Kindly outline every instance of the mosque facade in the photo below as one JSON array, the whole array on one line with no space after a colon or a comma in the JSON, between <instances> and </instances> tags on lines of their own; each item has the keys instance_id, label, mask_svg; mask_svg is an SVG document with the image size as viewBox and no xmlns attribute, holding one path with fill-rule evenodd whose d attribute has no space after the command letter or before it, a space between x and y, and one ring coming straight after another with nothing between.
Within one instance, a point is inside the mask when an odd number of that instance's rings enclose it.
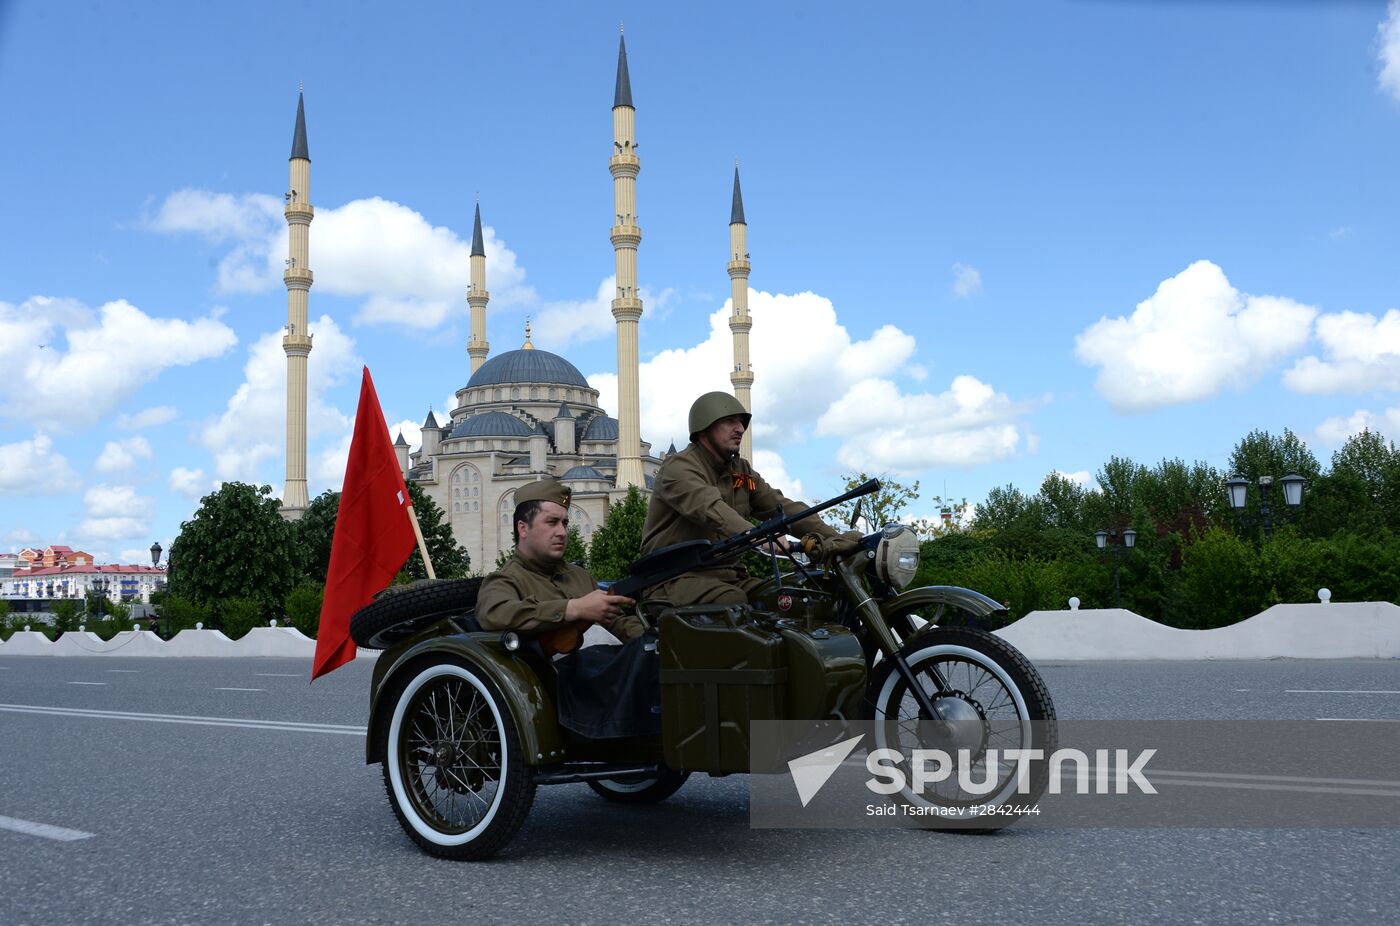
<instances>
[{"instance_id":1,"label":"mosque facade","mask_svg":"<svg viewBox=\"0 0 1400 926\"><path fill-rule=\"evenodd\" d=\"M486 261L479 203L475 212L467 296L472 326L467 348L472 373L456 394L456 405L444 421L430 410L423 425L421 446L413 451L401 433L394 444L401 469L440 506L458 542L469 551L474 571L490 571L501 552L511 550L515 491L522 485L543 478L558 478L573 489L570 520L587 542L605 520L609 506L634 486L647 492L663 458L640 436L638 326L644 310L637 283L637 253L642 235L636 217L638 160L633 105L625 42L620 41L613 114L614 140L608 167L614 184L614 223L611 229L617 288L611 307L617 325L618 419L603 411L599 393L569 360L533 346L527 321L522 347L492 355L486 331ZM297 518L305 504L305 367L312 345L305 329L312 274L308 265L307 232L313 212L305 192L310 180L303 107L299 99L287 216L291 230L287 279L290 313L284 346L288 359L288 460L284 515ZM746 228L736 165L731 209L729 274L733 292L734 363L729 375L737 397L751 411L752 368L749 363ZM741 452L747 456L749 435Z\"/></svg>"}]
</instances>

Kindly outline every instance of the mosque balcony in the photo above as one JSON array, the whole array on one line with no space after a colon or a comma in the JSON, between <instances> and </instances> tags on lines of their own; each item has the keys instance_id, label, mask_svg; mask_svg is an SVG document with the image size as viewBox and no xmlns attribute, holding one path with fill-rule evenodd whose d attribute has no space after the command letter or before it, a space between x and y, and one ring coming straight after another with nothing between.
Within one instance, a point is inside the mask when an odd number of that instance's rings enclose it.
<instances>
[{"instance_id":1,"label":"mosque balcony","mask_svg":"<svg viewBox=\"0 0 1400 926\"><path fill-rule=\"evenodd\" d=\"M289 222L305 224L310 222L314 216L314 208L310 203L300 202L290 202L285 206L284 214Z\"/></svg>"},{"instance_id":2,"label":"mosque balcony","mask_svg":"<svg viewBox=\"0 0 1400 926\"><path fill-rule=\"evenodd\" d=\"M466 298L468 303L472 305L479 304L484 306L489 302L490 294L485 288L480 289L469 287Z\"/></svg>"},{"instance_id":3,"label":"mosque balcony","mask_svg":"<svg viewBox=\"0 0 1400 926\"><path fill-rule=\"evenodd\" d=\"M313 273L310 269L304 268L288 268L283 275L284 282L288 288L308 288L312 285L314 277Z\"/></svg>"},{"instance_id":4,"label":"mosque balcony","mask_svg":"<svg viewBox=\"0 0 1400 926\"><path fill-rule=\"evenodd\" d=\"M621 297L612 300L611 308L614 318L619 321L638 321L643 313L643 303L639 298L631 297Z\"/></svg>"},{"instance_id":5,"label":"mosque balcony","mask_svg":"<svg viewBox=\"0 0 1400 926\"><path fill-rule=\"evenodd\" d=\"M736 388L744 386L751 387L754 381L754 374L750 371L742 372L736 371L729 374L731 382Z\"/></svg>"},{"instance_id":6,"label":"mosque balcony","mask_svg":"<svg viewBox=\"0 0 1400 926\"><path fill-rule=\"evenodd\" d=\"M609 169L614 177L623 176L637 177L640 170L640 160L637 155L629 153L616 153L609 159Z\"/></svg>"},{"instance_id":7,"label":"mosque balcony","mask_svg":"<svg viewBox=\"0 0 1400 926\"><path fill-rule=\"evenodd\" d=\"M732 315L729 319L729 326L733 332L737 332L741 331L746 332L752 329L752 320L751 316L745 315Z\"/></svg>"},{"instance_id":8,"label":"mosque balcony","mask_svg":"<svg viewBox=\"0 0 1400 926\"><path fill-rule=\"evenodd\" d=\"M298 355L305 356L310 353L312 346L312 338L307 335L285 335L282 341L285 352L290 355Z\"/></svg>"},{"instance_id":9,"label":"mosque balcony","mask_svg":"<svg viewBox=\"0 0 1400 926\"><path fill-rule=\"evenodd\" d=\"M751 265L747 259L741 259L737 260L731 260L727 265L728 274L732 277L739 276L747 277L750 273Z\"/></svg>"},{"instance_id":10,"label":"mosque balcony","mask_svg":"<svg viewBox=\"0 0 1400 926\"><path fill-rule=\"evenodd\" d=\"M641 243L642 233L639 226L628 224L613 225L610 234L610 238L614 245L629 245L635 247Z\"/></svg>"}]
</instances>

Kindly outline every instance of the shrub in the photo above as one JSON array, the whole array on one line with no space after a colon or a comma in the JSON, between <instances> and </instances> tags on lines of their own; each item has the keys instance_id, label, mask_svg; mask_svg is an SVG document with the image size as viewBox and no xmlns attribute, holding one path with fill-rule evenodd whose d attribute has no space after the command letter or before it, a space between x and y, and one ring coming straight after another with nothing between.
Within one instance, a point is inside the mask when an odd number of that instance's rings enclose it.
<instances>
[{"instance_id":1,"label":"shrub","mask_svg":"<svg viewBox=\"0 0 1400 926\"><path fill-rule=\"evenodd\" d=\"M313 638L317 635L324 592L324 585L308 582L297 586L288 595L286 601L286 613L288 622L305 635Z\"/></svg>"},{"instance_id":2,"label":"shrub","mask_svg":"<svg viewBox=\"0 0 1400 926\"><path fill-rule=\"evenodd\" d=\"M170 636L184 629L194 629L199 622L211 626L211 610L204 605L179 596L167 595L159 606L158 614L162 628L168 628Z\"/></svg>"},{"instance_id":3,"label":"shrub","mask_svg":"<svg viewBox=\"0 0 1400 926\"><path fill-rule=\"evenodd\" d=\"M257 600L249 598L229 598L221 601L215 606L215 617L219 628L231 639L239 639L254 627L263 625L261 605Z\"/></svg>"}]
</instances>

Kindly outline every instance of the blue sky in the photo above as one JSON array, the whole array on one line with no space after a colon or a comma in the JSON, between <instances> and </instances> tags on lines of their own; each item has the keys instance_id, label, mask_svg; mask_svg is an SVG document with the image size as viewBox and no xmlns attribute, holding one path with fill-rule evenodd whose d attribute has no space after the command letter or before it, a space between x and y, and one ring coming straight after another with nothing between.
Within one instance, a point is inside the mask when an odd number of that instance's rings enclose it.
<instances>
[{"instance_id":1,"label":"blue sky","mask_svg":"<svg viewBox=\"0 0 1400 926\"><path fill-rule=\"evenodd\" d=\"M625 20L640 147L643 435L660 449L683 435L684 410L698 390L727 387L727 225L732 167L740 159L749 229L758 468L807 498L832 494L856 467L921 480L925 491L978 500L995 484L1034 490L1049 470L1088 476L1112 454L1225 463L1233 443L1251 428L1298 431L1322 458L1363 425L1400 438L1400 266L1400 11L1381 3L1062 2L1010 4L425 4L0 3L0 190L0 549L63 542L108 558L140 561L153 539L167 546L202 495L224 478L283 486L283 194L299 82L304 82L313 174L311 492L338 486L362 362L371 368L389 421L416 425L468 380L466 258L476 195L488 230L491 350L518 348L528 314L540 345L566 355L615 403L608 159L618 20Z\"/></svg>"}]
</instances>

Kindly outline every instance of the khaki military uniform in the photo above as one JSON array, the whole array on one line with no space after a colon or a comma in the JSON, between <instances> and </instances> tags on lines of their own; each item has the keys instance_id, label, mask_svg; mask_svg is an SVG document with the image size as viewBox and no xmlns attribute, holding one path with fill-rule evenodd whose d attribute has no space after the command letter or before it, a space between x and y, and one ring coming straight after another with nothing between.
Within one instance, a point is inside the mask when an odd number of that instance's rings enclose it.
<instances>
[{"instance_id":1,"label":"khaki military uniform","mask_svg":"<svg viewBox=\"0 0 1400 926\"><path fill-rule=\"evenodd\" d=\"M684 449L666 458L656 475L643 532L642 555L679 542L695 540L718 541L751 528L751 518L766 519L781 511L792 514L809 506L789 499L765 482L741 456L721 461L702 445L692 442ZM740 563L732 562L685 574L647 591L647 598L663 598L676 605L706 603L743 604L767 579L751 577ZM826 538L838 533L818 517L812 515L789 528L792 534L818 533Z\"/></svg>"},{"instance_id":2,"label":"khaki military uniform","mask_svg":"<svg viewBox=\"0 0 1400 926\"><path fill-rule=\"evenodd\" d=\"M568 600L585 596L598 589L597 583L586 569L563 561L553 568L542 569L514 554L505 565L485 578L479 590L476 614L477 622L487 630L518 629L532 620L539 621L539 633L565 627L565 610ZM643 633L643 624L635 615L624 615L607 628L624 642ZM589 625L585 622L573 622L581 631Z\"/></svg>"}]
</instances>

